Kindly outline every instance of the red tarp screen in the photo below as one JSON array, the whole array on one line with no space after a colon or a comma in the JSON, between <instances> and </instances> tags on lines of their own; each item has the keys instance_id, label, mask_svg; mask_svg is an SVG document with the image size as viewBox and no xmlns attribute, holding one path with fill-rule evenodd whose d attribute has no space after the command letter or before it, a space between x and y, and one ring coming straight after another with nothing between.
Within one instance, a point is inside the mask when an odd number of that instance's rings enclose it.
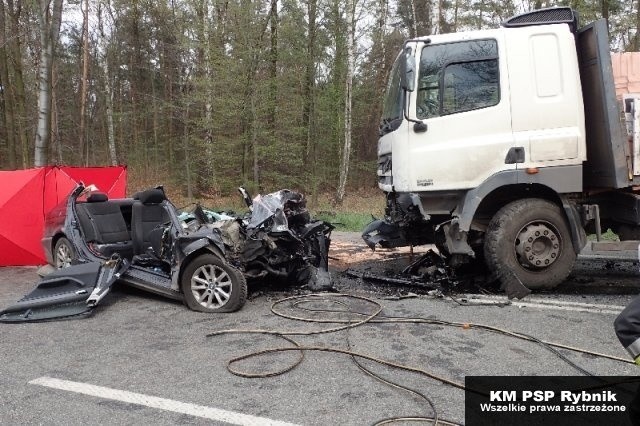
<instances>
[{"instance_id":1,"label":"red tarp screen","mask_svg":"<svg viewBox=\"0 0 640 426\"><path fill-rule=\"evenodd\" d=\"M43 249L40 241L43 235L44 219L47 213L66 198L78 182L83 181L86 185L95 184L99 190L108 194L109 198L121 198L125 196L126 189L127 173L125 166L102 167L71 167L47 166L47 167L13 171L0 171L0 266L36 265L45 264Z\"/></svg>"}]
</instances>

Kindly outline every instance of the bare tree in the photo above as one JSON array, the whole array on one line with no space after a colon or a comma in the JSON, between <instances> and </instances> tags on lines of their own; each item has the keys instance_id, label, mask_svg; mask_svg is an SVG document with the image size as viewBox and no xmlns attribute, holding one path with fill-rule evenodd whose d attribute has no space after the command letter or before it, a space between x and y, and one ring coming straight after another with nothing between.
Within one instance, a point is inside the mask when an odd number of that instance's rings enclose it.
<instances>
[{"instance_id":1,"label":"bare tree","mask_svg":"<svg viewBox=\"0 0 640 426\"><path fill-rule=\"evenodd\" d=\"M352 129L352 87L355 62L355 33L356 29L355 12L356 0L346 0L346 7L347 39L347 67L345 79L345 97L344 120L344 143L342 151L339 182L336 197L336 201L340 204L343 200L345 195L347 178L348 178L351 147Z\"/></svg>"},{"instance_id":2,"label":"bare tree","mask_svg":"<svg viewBox=\"0 0 640 426\"><path fill-rule=\"evenodd\" d=\"M16 144L20 141L22 167L26 168L29 164L29 149L27 125L26 100L25 85L23 75L22 46L20 34L21 32L21 25L20 21L22 14L22 1L7 0L7 9L10 19L9 42L8 46L9 50L8 54L11 58L11 62L13 73L11 93L14 104L14 127L17 135Z\"/></svg>"},{"instance_id":3,"label":"bare tree","mask_svg":"<svg viewBox=\"0 0 640 426\"><path fill-rule=\"evenodd\" d=\"M311 158L312 140L312 123L311 118L313 113L315 81L316 75L315 69L316 67L316 45L317 27L316 23L317 15L317 0L307 0L307 17L308 21L306 62L305 67L305 82L303 96L304 103L302 117L303 125L306 130L306 153L307 159Z\"/></svg>"},{"instance_id":4,"label":"bare tree","mask_svg":"<svg viewBox=\"0 0 640 426\"><path fill-rule=\"evenodd\" d=\"M38 75L38 121L35 140L34 165L37 167L46 165L48 161L47 156L47 148L50 140L51 118L52 67L55 49L58 39L60 29L63 0L38 0L38 25L40 33L40 59Z\"/></svg>"},{"instance_id":5,"label":"bare tree","mask_svg":"<svg viewBox=\"0 0 640 426\"><path fill-rule=\"evenodd\" d=\"M12 101L13 97L13 86L9 80L7 53L6 45L7 45L5 12L4 1L0 0L0 100L3 113L3 119L4 125L0 131L0 136L7 142L7 150L8 164L11 169L16 168L16 152L14 123L14 115Z\"/></svg>"},{"instance_id":6,"label":"bare tree","mask_svg":"<svg viewBox=\"0 0 640 426\"><path fill-rule=\"evenodd\" d=\"M640 0L636 1L636 29L632 44L633 48L632 51L640 51Z\"/></svg>"},{"instance_id":7,"label":"bare tree","mask_svg":"<svg viewBox=\"0 0 640 426\"><path fill-rule=\"evenodd\" d=\"M413 37L417 37L418 36L417 31L417 17L415 4L415 0L410 0L411 5L412 23L412 32L411 36Z\"/></svg>"},{"instance_id":8,"label":"bare tree","mask_svg":"<svg viewBox=\"0 0 640 426\"><path fill-rule=\"evenodd\" d=\"M99 61L102 71L104 82L104 86L106 110L108 148L111 165L117 165L118 163L116 148L115 137L113 114L113 92L109 75L108 66L108 42L104 27L104 22L102 16L102 8L106 9L110 8L110 0L101 0L98 6L98 20L99 40L100 52L98 55Z\"/></svg>"},{"instance_id":9,"label":"bare tree","mask_svg":"<svg viewBox=\"0 0 640 426\"><path fill-rule=\"evenodd\" d=\"M82 38L83 43L81 91L80 92L80 118L79 141L80 152L85 151L85 166L88 166L89 156L89 150L88 137L85 145L86 129L86 108L88 85L89 52L88 34L89 16L89 9L88 0L82 1L83 7L83 15Z\"/></svg>"}]
</instances>

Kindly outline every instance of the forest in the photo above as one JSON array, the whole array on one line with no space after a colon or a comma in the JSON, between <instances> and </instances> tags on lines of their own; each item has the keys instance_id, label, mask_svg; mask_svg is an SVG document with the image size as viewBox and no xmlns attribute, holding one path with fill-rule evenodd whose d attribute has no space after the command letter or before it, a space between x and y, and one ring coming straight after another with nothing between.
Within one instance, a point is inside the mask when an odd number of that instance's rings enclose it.
<instances>
[{"instance_id":1,"label":"forest","mask_svg":"<svg viewBox=\"0 0 640 426\"><path fill-rule=\"evenodd\" d=\"M640 51L640 0L562 1L519 0L0 0L0 170L10 170L50 164L83 165L127 164L131 181L143 184L163 183L178 188L186 198L230 195L240 184L255 192L287 187L311 194L328 194L340 204L346 194L375 189L376 151L381 106L389 70L405 38L473 29L495 28L507 17L537 8L561 5L576 8L583 24L602 17L608 19L612 51Z\"/></svg>"}]
</instances>

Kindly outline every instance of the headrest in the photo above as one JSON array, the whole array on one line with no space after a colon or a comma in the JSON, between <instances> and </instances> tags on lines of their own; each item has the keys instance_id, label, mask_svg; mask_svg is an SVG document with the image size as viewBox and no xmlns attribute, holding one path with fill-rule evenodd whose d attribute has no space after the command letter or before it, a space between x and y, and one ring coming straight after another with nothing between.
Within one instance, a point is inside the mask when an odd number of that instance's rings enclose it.
<instances>
[{"instance_id":1,"label":"headrest","mask_svg":"<svg viewBox=\"0 0 640 426\"><path fill-rule=\"evenodd\" d=\"M136 194L139 200L144 204L158 204L167 199L163 191L164 190L154 188L148 190L142 191Z\"/></svg>"},{"instance_id":2,"label":"headrest","mask_svg":"<svg viewBox=\"0 0 640 426\"><path fill-rule=\"evenodd\" d=\"M88 195L87 200L88 203L92 203L103 202L108 201L108 198L107 194L100 192L93 192Z\"/></svg>"}]
</instances>

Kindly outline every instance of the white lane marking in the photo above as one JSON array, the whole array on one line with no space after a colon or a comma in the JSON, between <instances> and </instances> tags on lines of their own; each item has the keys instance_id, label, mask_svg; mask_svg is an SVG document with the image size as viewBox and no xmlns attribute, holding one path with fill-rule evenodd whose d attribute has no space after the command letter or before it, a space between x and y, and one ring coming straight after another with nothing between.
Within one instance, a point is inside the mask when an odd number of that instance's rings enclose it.
<instances>
[{"instance_id":1,"label":"white lane marking","mask_svg":"<svg viewBox=\"0 0 640 426\"><path fill-rule=\"evenodd\" d=\"M532 299L529 301L519 301L511 300L510 304L520 308L524 307L566 311L589 312L595 312L603 314L607 314L618 315L624 308L624 306L591 304L578 302L551 301L536 299ZM507 298L484 296L476 296L467 298L467 304L479 304L489 302L487 301L509 303Z\"/></svg>"},{"instance_id":2,"label":"white lane marking","mask_svg":"<svg viewBox=\"0 0 640 426\"><path fill-rule=\"evenodd\" d=\"M84 383L45 377L41 377L28 382L32 384L107 399L175 412L236 425L259 426L297 426L294 424L215 408L188 403L121 390Z\"/></svg>"},{"instance_id":3,"label":"white lane marking","mask_svg":"<svg viewBox=\"0 0 640 426\"><path fill-rule=\"evenodd\" d=\"M579 302L547 299L539 298L528 296L525 300L532 303L565 306L575 306L588 307L600 309L622 310L626 306ZM506 302L509 299L505 296L495 295L468 295L467 298L490 299L502 301Z\"/></svg>"}]
</instances>

